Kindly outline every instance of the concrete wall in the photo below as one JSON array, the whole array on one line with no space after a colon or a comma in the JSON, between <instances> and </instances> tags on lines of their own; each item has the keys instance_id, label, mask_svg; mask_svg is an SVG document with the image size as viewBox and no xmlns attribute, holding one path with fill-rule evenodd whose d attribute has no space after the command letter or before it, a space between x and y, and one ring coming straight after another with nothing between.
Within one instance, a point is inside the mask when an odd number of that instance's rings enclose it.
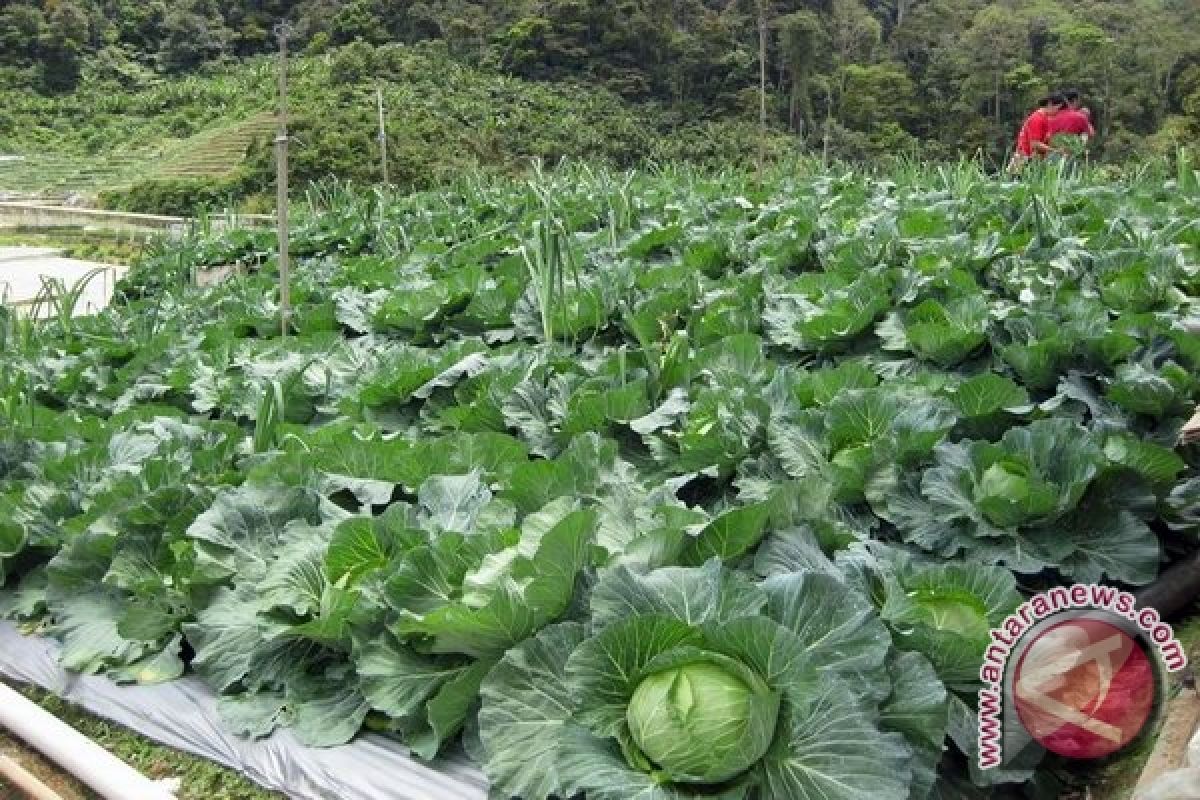
<instances>
[{"instance_id":1,"label":"concrete wall","mask_svg":"<svg viewBox=\"0 0 1200 800\"><path fill-rule=\"evenodd\" d=\"M112 230L182 232L188 221L178 217L143 215L119 212L26 203L2 202L0 206L0 228L94 227L101 227Z\"/></svg>"},{"instance_id":2,"label":"concrete wall","mask_svg":"<svg viewBox=\"0 0 1200 800\"><path fill-rule=\"evenodd\" d=\"M191 224L191 220L179 217L151 215L20 202L0 202L0 228L60 228L64 227L97 228L116 231L182 233ZM258 226L273 223L273 217L258 215L237 216L233 223L250 226ZM226 223L223 217L214 216L211 220L215 228L222 228Z\"/></svg>"}]
</instances>

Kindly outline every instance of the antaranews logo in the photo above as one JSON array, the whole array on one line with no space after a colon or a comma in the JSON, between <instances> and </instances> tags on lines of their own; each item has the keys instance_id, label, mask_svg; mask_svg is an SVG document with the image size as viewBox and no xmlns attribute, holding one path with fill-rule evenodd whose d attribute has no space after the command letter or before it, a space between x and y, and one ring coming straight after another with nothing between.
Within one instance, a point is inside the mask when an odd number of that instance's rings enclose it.
<instances>
[{"instance_id":1,"label":"antaranews logo","mask_svg":"<svg viewBox=\"0 0 1200 800\"><path fill-rule=\"evenodd\" d=\"M1033 750L1048 750L1068 758L1093 759L1109 755L1134 742L1161 710L1166 673L1181 670L1187 665L1186 653L1154 608L1138 608L1133 594L1099 584L1080 584L1048 590L1027 600L994 631L980 671L978 763L984 770L1014 763Z\"/></svg>"}]
</instances>

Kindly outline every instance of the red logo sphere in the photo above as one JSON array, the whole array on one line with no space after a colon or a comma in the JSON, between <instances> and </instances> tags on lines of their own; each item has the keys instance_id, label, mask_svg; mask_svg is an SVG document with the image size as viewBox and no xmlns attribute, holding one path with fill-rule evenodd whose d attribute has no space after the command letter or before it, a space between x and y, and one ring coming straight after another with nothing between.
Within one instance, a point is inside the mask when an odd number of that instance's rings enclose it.
<instances>
[{"instance_id":1,"label":"red logo sphere","mask_svg":"<svg viewBox=\"0 0 1200 800\"><path fill-rule=\"evenodd\" d=\"M1041 631L1021 655L1013 675L1012 693L1019 720L1035 741L1052 752L1074 759L1096 759L1112 754L1134 740L1146 725L1156 705L1158 685L1153 665L1140 640L1107 622L1090 618L1069 619Z\"/></svg>"}]
</instances>

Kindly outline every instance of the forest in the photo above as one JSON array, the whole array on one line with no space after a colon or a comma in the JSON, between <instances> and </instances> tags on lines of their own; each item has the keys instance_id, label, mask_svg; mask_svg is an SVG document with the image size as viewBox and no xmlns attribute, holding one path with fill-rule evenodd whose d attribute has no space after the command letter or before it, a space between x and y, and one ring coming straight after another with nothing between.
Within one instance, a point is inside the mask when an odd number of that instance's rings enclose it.
<instances>
[{"instance_id":1,"label":"forest","mask_svg":"<svg viewBox=\"0 0 1200 800\"><path fill-rule=\"evenodd\" d=\"M743 118L795 136L801 147L859 161L899 152L935 159L980 154L1000 160L1037 97L1052 89L1071 87L1083 92L1100 129L1093 155L1112 162L1174 150L1200 130L1200 19L1194 0L618 0L428 0L395 3L382 0L187 0L183 2L110 0L10 0L0 3L0 88L49 94L113 87L128 91L276 50L275 23L288 19L294 47L307 54L322 54L350 44L349 57L368 63L372 46L439 41L463 65L539 82L584 82L683 120Z\"/></svg>"}]
</instances>

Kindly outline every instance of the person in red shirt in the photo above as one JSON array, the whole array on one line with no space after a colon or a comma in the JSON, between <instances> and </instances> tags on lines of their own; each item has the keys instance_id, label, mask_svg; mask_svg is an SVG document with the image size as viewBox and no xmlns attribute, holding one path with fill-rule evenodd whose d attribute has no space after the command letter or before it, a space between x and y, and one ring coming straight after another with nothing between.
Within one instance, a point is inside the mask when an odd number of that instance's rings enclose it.
<instances>
[{"instance_id":1,"label":"person in red shirt","mask_svg":"<svg viewBox=\"0 0 1200 800\"><path fill-rule=\"evenodd\" d=\"M1025 121L1019 133L1012 161L1009 166L1010 172L1017 173L1029 159L1037 158L1041 159L1054 150L1051 145L1051 126L1053 121L1067 104L1065 97L1056 93L1043 98L1039 104L1039 108L1032 112Z\"/></svg>"},{"instance_id":2,"label":"person in red shirt","mask_svg":"<svg viewBox=\"0 0 1200 800\"><path fill-rule=\"evenodd\" d=\"M1095 136L1095 130L1091 120L1090 111L1082 106L1081 96L1079 92L1072 90L1063 93L1067 106L1050 121L1050 136L1051 140L1060 135L1080 136L1085 146L1091 138Z\"/></svg>"}]
</instances>

